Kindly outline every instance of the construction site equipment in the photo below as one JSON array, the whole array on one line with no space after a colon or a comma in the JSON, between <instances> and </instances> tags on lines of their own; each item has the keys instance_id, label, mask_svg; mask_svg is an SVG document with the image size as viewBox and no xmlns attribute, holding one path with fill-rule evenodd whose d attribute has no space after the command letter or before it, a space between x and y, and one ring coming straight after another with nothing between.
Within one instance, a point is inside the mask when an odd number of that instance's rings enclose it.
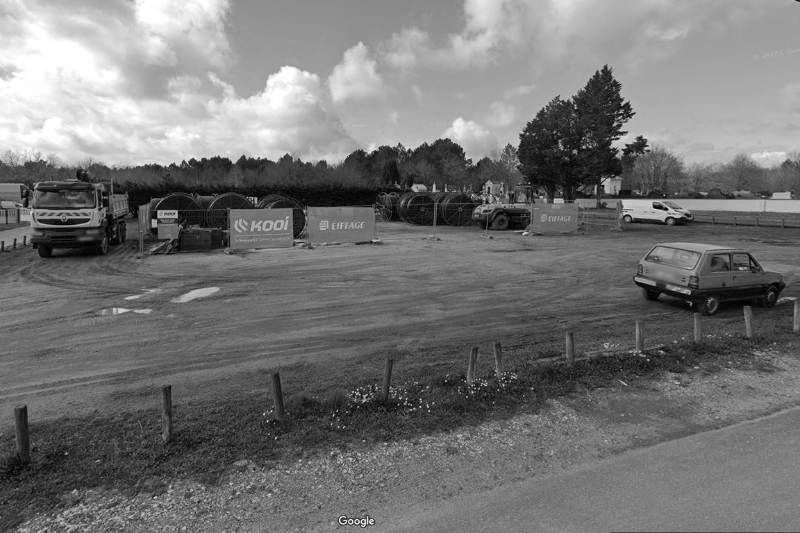
<instances>
[{"instance_id":1,"label":"construction site equipment","mask_svg":"<svg viewBox=\"0 0 800 533\"><path fill-rule=\"evenodd\" d=\"M504 201L479 205L472 211L472 219L477 222L483 227L498 230L505 230L514 225L519 225L525 227L529 226L533 199L533 191L530 184L524 183L516 186Z\"/></svg>"},{"instance_id":2,"label":"construction site equipment","mask_svg":"<svg viewBox=\"0 0 800 533\"><path fill-rule=\"evenodd\" d=\"M89 248L102 255L108 252L110 244L119 244L125 241L127 228L123 217L129 212L128 195L114 188L113 182L93 182L94 176L90 173L78 168L77 175L79 179L63 181L49 181L35 184L32 192L26 192L25 196L31 207L31 224L32 232L31 241L41 257L46 258L51 257L53 248Z\"/></svg>"}]
</instances>

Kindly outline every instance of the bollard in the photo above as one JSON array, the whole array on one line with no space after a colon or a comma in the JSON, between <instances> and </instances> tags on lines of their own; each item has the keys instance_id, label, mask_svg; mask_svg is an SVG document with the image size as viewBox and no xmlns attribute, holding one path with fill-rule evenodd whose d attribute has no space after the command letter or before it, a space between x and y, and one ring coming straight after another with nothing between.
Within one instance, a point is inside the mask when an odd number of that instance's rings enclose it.
<instances>
[{"instance_id":1,"label":"bollard","mask_svg":"<svg viewBox=\"0 0 800 533\"><path fill-rule=\"evenodd\" d=\"M4 252L4 241L0 241L0 252Z\"/></svg>"},{"instance_id":2,"label":"bollard","mask_svg":"<svg viewBox=\"0 0 800 533\"><path fill-rule=\"evenodd\" d=\"M702 342L702 313L694 313L694 342L698 344Z\"/></svg>"},{"instance_id":3,"label":"bollard","mask_svg":"<svg viewBox=\"0 0 800 533\"><path fill-rule=\"evenodd\" d=\"M27 236L25 236L27 235L23 236L23 246L24 248L27 244Z\"/></svg>"},{"instance_id":4,"label":"bollard","mask_svg":"<svg viewBox=\"0 0 800 533\"><path fill-rule=\"evenodd\" d=\"M479 347L475 346L471 348L468 361L467 382L468 385L471 385L474 379L475 375L475 367L477 359L478 353L478 348Z\"/></svg>"},{"instance_id":5,"label":"bollard","mask_svg":"<svg viewBox=\"0 0 800 533\"><path fill-rule=\"evenodd\" d=\"M744 313L745 325L745 338L750 339L753 337L752 311L751 306L744 306L743 309Z\"/></svg>"},{"instance_id":6,"label":"bollard","mask_svg":"<svg viewBox=\"0 0 800 533\"><path fill-rule=\"evenodd\" d=\"M644 344L643 321L635 321L635 349L640 352L644 350Z\"/></svg>"},{"instance_id":7,"label":"bollard","mask_svg":"<svg viewBox=\"0 0 800 533\"><path fill-rule=\"evenodd\" d=\"M389 395L390 385L393 363L393 359L387 356L385 364L384 376L382 393L382 397L384 402L388 401Z\"/></svg>"},{"instance_id":8,"label":"bollard","mask_svg":"<svg viewBox=\"0 0 800 533\"><path fill-rule=\"evenodd\" d=\"M162 388L162 439L164 443L168 443L172 442L173 438L172 408L171 393L171 385L164 385Z\"/></svg>"},{"instance_id":9,"label":"bollard","mask_svg":"<svg viewBox=\"0 0 800 533\"><path fill-rule=\"evenodd\" d=\"M285 421L286 417L284 409L281 387L280 376L278 372L275 372L272 377L275 413L276 419L280 422Z\"/></svg>"},{"instance_id":10,"label":"bollard","mask_svg":"<svg viewBox=\"0 0 800 533\"><path fill-rule=\"evenodd\" d=\"M30 452L29 432L27 410L27 405L19 405L14 409L17 454L22 464L29 464L31 459Z\"/></svg>"},{"instance_id":11,"label":"bollard","mask_svg":"<svg viewBox=\"0 0 800 533\"><path fill-rule=\"evenodd\" d=\"M15 238L14 237L13 242L12 250L16 250L17 246L17 238Z\"/></svg>"},{"instance_id":12,"label":"bollard","mask_svg":"<svg viewBox=\"0 0 800 533\"><path fill-rule=\"evenodd\" d=\"M566 332L566 359L568 366L574 366L574 336L573 332Z\"/></svg>"},{"instance_id":13,"label":"bollard","mask_svg":"<svg viewBox=\"0 0 800 533\"><path fill-rule=\"evenodd\" d=\"M795 300L794 305L793 331L793 333L800 333L800 300Z\"/></svg>"},{"instance_id":14,"label":"bollard","mask_svg":"<svg viewBox=\"0 0 800 533\"><path fill-rule=\"evenodd\" d=\"M494 343L493 347L496 366L496 376L499 380L503 374L502 351L502 347L500 341Z\"/></svg>"}]
</instances>

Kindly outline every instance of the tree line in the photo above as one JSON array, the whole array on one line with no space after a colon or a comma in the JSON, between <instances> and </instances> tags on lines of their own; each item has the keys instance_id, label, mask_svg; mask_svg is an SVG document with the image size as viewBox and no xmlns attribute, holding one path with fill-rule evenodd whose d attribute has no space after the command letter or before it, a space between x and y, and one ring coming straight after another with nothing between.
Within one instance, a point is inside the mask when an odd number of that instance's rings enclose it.
<instances>
[{"instance_id":1,"label":"tree line","mask_svg":"<svg viewBox=\"0 0 800 533\"><path fill-rule=\"evenodd\" d=\"M800 191L800 151L791 152L781 164L768 168L761 167L747 154L737 154L729 163L685 165L683 158L659 144L651 145L642 135L621 147L617 142L629 133L622 128L635 115L631 103L622 98L622 84L615 79L611 68L606 65L597 71L575 95L565 100L556 95L521 131L519 146L509 144L474 163L459 144L446 138L412 148L385 145L369 152L361 149L353 151L342 162L330 163L324 160L305 162L293 154L286 154L276 161L243 155L235 162L224 156L185 160L167 165L149 164L130 167L109 166L89 158L77 162L76 166L64 165L58 157L31 150L19 152L7 149L0 159L0 181L23 183L31 187L36 182L72 178L77 168L87 169L101 180L113 179L121 184L158 186L165 183L188 189L207 189L211 187L278 189L329 186L371 189L410 188L413 183L450 190L480 192L487 181L511 186L522 181L529 181L551 200L559 194L568 201L585 194L595 194L599 205L603 181L608 178L622 177L622 190L670 195L718 188L722 191Z\"/></svg>"}]
</instances>

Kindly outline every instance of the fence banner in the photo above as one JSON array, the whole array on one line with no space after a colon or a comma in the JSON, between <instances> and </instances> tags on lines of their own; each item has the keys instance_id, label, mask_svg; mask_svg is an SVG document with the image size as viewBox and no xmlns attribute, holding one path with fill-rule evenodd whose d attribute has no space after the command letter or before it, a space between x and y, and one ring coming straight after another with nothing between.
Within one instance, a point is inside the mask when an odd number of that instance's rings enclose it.
<instances>
[{"instance_id":1,"label":"fence banner","mask_svg":"<svg viewBox=\"0 0 800 533\"><path fill-rule=\"evenodd\" d=\"M577 232L579 219L578 212L578 205L571 203L569 204L534 204L531 228L532 232L545 234L564 233L573 233Z\"/></svg>"},{"instance_id":2,"label":"fence banner","mask_svg":"<svg viewBox=\"0 0 800 533\"><path fill-rule=\"evenodd\" d=\"M373 207L308 207L308 240L312 243L335 242L364 242L373 239L375 234L375 213Z\"/></svg>"},{"instance_id":3,"label":"fence banner","mask_svg":"<svg viewBox=\"0 0 800 533\"><path fill-rule=\"evenodd\" d=\"M290 207L286 209L231 209L229 219L229 246L231 250L240 249L273 248L292 247L294 242L293 235L293 211Z\"/></svg>"}]
</instances>

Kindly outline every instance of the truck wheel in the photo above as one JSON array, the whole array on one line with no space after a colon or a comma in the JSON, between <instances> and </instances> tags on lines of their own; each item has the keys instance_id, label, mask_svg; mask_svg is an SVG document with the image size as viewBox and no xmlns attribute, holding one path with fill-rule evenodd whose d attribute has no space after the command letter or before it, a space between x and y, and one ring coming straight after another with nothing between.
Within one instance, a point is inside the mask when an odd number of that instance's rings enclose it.
<instances>
[{"instance_id":1,"label":"truck wheel","mask_svg":"<svg viewBox=\"0 0 800 533\"><path fill-rule=\"evenodd\" d=\"M43 244L39 244L37 248L39 256L43 258L48 258L52 256L52 248Z\"/></svg>"},{"instance_id":2,"label":"truck wheel","mask_svg":"<svg viewBox=\"0 0 800 533\"><path fill-rule=\"evenodd\" d=\"M510 222L508 217L504 214L500 214L496 216L492 225L492 228L496 230L501 231L508 229Z\"/></svg>"},{"instance_id":3,"label":"truck wheel","mask_svg":"<svg viewBox=\"0 0 800 533\"><path fill-rule=\"evenodd\" d=\"M718 295L710 295L705 297L705 299L698 304L699 309L701 313L705 315L710 316L714 315L718 311L720 304L720 300Z\"/></svg>"},{"instance_id":4,"label":"truck wheel","mask_svg":"<svg viewBox=\"0 0 800 533\"><path fill-rule=\"evenodd\" d=\"M633 221L632 217L629 215L624 215L623 218L623 222L628 223L632 223Z\"/></svg>"},{"instance_id":5,"label":"truck wheel","mask_svg":"<svg viewBox=\"0 0 800 533\"><path fill-rule=\"evenodd\" d=\"M669 226L673 226L677 223L676 222L675 218L671 217L667 217L669 218L666 218L665 223Z\"/></svg>"},{"instance_id":6,"label":"truck wheel","mask_svg":"<svg viewBox=\"0 0 800 533\"><path fill-rule=\"evenodd\" d=\"M108 251L109 247L109 241L108 236L104 234L102 240L95 250L98 255L106 255Z\"/></svg>"}]
</instances>

